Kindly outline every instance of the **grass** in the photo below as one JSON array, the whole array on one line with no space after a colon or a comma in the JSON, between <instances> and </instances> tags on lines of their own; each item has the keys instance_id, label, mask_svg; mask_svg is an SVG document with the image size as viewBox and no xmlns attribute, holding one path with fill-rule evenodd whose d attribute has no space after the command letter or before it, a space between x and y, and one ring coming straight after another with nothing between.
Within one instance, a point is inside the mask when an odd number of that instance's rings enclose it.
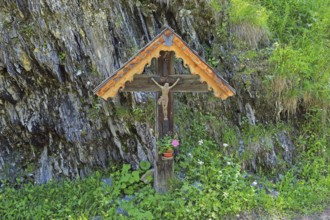
<instances>
[{"instance_id":1,"label":"grass","mask_svg":"<svg viewBox=\"0 0 330 220\"><path fill-rule=\"evenodd\" d=\"M193 143L182 141L183 143L176 167L176 175L184 175L185 179L178 179L172 183L172 191L167 194L156 194L150 184L145 184L138 179L145 172L141 169L136 171L131 170L129 165L124 165L121 170L112 170L111 172L97 173L85 179L55 181L39 186L30 184L22 186L18 189L8 186L2 187L0 197L0 215L6 219L34 218L43 219L65 218L72 219L90 219L97 216L105 218L140 219L203 219L207 218L218 219L226 216L230 218L241 214L254 212L258 209L259 215L276 216L293 216L298 213L307 214L322 210L329 201L330 189L329 165L322 158L314 158L313 162L302 164L288 171L279 182L274 183L265 177L259 179L255 176L247 173L241 169L240 160L220 154L216 144L210 140L203 140L203 144ZM110 187L102 181L102 177L111 177L113 183Z\"/></svg>"},{"instance_id":2,"label":"grass","mask_svg":"<svg viewBox=\"0 0 330 220\"><path fill-rule=\"evenodd\" d=\"M52 181L43 185L23 184L17 183L16 188L8 184L2 185L0 193L0 216L6 219L36 218L41 219L90 219L97 217L104 219L211 219L236 218L237 215L250 216L256 215L269 218L284 217L294 218L297 214L309 214L321 211L330 201L330 171L328 145L328 132L322 133L318 125L322 117L311 118L303 126L301 136L294 142L301 152L296 163L284 170L269 173L266 168L263 172L250 173L243 169L244 158L240 158L233 150L228 151L213 140L205 129L205 123L214 119L212 115L200 114L196 111L190 113L194 115L194 120L188 122L183 119L181 126L186 126L186 132L182 131L180 135L180 152L176 159L175 168L176 179L171 182L169 194L158 194L153 191L152 184L146 184L139 179L151 166L146 162L141 162L140 169L132 170L130 165L126 164L101 173L97 172L93 175L84 179ZM271 139L277 132L288 128L284 125L272 126L255 126L245 125L242 134L248 141L252 138L255 142L268 135ZM236 128L230 126L223 136L228 144L227 148L234 148L237 141ZM189 108L184 111L178 111L178 117L189 116ZM111 178L112 185L105 184L107 178ZM218 126L228 127L227 123L219 123ZM307 139L303 138L307 133L311 136Z\"/></svg>"}]
</instances>

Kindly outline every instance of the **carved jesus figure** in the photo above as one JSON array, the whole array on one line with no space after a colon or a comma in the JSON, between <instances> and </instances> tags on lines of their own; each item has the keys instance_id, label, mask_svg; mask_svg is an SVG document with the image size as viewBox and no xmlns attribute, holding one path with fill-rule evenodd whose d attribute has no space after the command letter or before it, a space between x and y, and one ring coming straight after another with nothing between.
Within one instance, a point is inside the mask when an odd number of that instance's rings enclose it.
<instances>
[{"instance_id":1,"label":"carved jesus figure","mask_svg":"<svg viewBox=\"0 0 330 220\"><path fill-rule=\"evenodd\" d=\"M160 88L161 88L162 94L158 101L158 105L162 105L163 114L164 116L164 120L168 120L168 110L167 112L168 107L168 103L169 99L168 96L170 89L171 89L179 82L180 78L177 79L175 83L171 86L169 86L169 83L165 83L164 86L162 86L156 82L153 78L151 78L154 83Z\"/></svg>"}]
</instances>

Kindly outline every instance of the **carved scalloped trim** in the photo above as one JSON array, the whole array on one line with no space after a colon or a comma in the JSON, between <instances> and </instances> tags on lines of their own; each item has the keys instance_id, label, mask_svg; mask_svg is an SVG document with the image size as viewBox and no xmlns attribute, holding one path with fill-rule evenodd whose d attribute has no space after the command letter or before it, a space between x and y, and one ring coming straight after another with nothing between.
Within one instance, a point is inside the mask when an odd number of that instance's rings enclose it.
<instances>
[{"instance_id":1,"label":"carved scalloped trim","mask_svg":"<svg viewBox=\"0 0 330 220\"><path fill-rule=\"evenodd\" d=\"M141 59L140 63L134 66L134 68L128 70L127 69L125 74L121 77L120 76L119 77L120 73L119 71L114 78L110 80L109 81L97 94L101 96L105 99L110 98L108 97L113 97L117 94L120 89L124 89L125 87L126 82L131 81L134 79L134 75L139 74L140 74L144 71L145 67L149 65L150 67L153 58L159 58L160 56L160 52L163 51L170 51L172 47L168 47L164 45L159 45L157 48L152 51L149 51L147 56L144 56L144 59Z\"/></svg>"},{"instance_id":2,"label":"carved scalloped trim","mask_svg":"<svg viewBox=\"0 0 330 220\"><path fill-rule=\"evenodd\" d=\"M191 74L198 74L200 77L200 81L202 82L206 82L208 86L209 91L213 90L215 96L219 98L225 99L229 96L233 95L233 93L231 94L226 92L223 88L223 82L217 77L215 73L209 66L199 59L197 55L184 45L180 39L175 38L174 40L175 44L174 50L175 52L175 56L182 59L184 63L184 66L188 66L190 70ZM185 50L181 49L182 47L186 48Z\"/></svg>"}]
</instances>

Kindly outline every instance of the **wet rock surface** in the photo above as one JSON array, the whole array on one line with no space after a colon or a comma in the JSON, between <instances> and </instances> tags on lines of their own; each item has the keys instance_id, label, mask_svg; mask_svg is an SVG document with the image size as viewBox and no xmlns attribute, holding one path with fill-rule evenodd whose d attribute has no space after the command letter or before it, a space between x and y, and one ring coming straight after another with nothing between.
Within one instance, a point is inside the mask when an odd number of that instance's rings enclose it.
<instances>
[{"instance_id":1,"label":"wet rock surface","mask_svg":"<svg viewBox=\"0 0 330 220\"><path fill-rule=\"evenodd\" d=\"M137 9L121 1L106 2L98 1L55 1L51 0L33 1L1 1L0 18L0 143L0 171L2 178L9 178L20 175L31 174L37 183L44 183L53 178L64 176L72 178L85 175L93 169L104 168L117 161L123 161L137 165L140 160L152 160L152 142L148 142L153 136L146 123L136 121L136 126L120 121L114 114L114 102L100 100L91 92L94 87L118 68L142 45L141 37L152 37L136 23L140 16L135 15Z\"/></svg>"}]
</instances>

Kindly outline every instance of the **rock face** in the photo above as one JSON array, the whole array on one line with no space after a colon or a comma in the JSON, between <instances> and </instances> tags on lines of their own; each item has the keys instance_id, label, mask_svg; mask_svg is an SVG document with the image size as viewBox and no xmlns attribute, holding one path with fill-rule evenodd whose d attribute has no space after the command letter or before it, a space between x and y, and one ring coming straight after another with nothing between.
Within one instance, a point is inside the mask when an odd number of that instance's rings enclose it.
<instances>
[{"instance_id":1,"label":"rock face","mask_svg":"<svg viewBox=\"0 0 330 220\"><path fill-rule=\"evenodd\" d=\"M25 180L33 180L39 183L45 183L51 179L65 176L72 178L84 176L93 169L110 167L112 163L120 161L131 163L136 168L140 160L148 160L152 162L155 140L152 127L148 124L146 119L134 120L126 115L132 111L132 107L136 106L147 101L145 94L121 94L115 100L101 101L92 93L92 89L117 69L158 33L164 24L171 26L184 40L202 56L205 56L205 47L213 45L221 56L226 56L226 47L214 39L216 31L215 27L225 21L225 14L215 12L208 1L193 0L189 1L154 1L122 0L114 1L92 0L0 0L0 179L5 178L13 179L19 176ZM233 101L239 110L237 116L239 122L245 106L250 122L256 123L252 105L243 103L239 97ZM231 111L230 101L223 105L215 105L208 108L216 110L220 108L225 112ZM233 75L224 63L223 74L228 80ZM293 146L283 139L282 146L286 150ZM225 8L228 1L223 1ZM289 159L290 154L283 156Z\"/></svg>"},{"instance_id":2,"label":"rock face","mask_svg":"<svg viewBox=\"0 0 330 220\"><path fill-rule=\"evenodd\" d=\"M114 103L101 101L91 92L94 87L118 68L146 41L152 37L138 8L128 1L60 1L56 0L6 1L1 0L0 19L0 161L1 177L29 176L39 183L44 183L55 177L64 176L72 177L83 176L92 168L107 167L114 161L125 161L137 166L139 160L152 159L153 135L146 123L136 123L135 129L131 129L132 126L114 115ZM116 101L116 106L120 106L125 98ZM158 31L152 27L152 34Z\"/></svg>"}]
</instances>

